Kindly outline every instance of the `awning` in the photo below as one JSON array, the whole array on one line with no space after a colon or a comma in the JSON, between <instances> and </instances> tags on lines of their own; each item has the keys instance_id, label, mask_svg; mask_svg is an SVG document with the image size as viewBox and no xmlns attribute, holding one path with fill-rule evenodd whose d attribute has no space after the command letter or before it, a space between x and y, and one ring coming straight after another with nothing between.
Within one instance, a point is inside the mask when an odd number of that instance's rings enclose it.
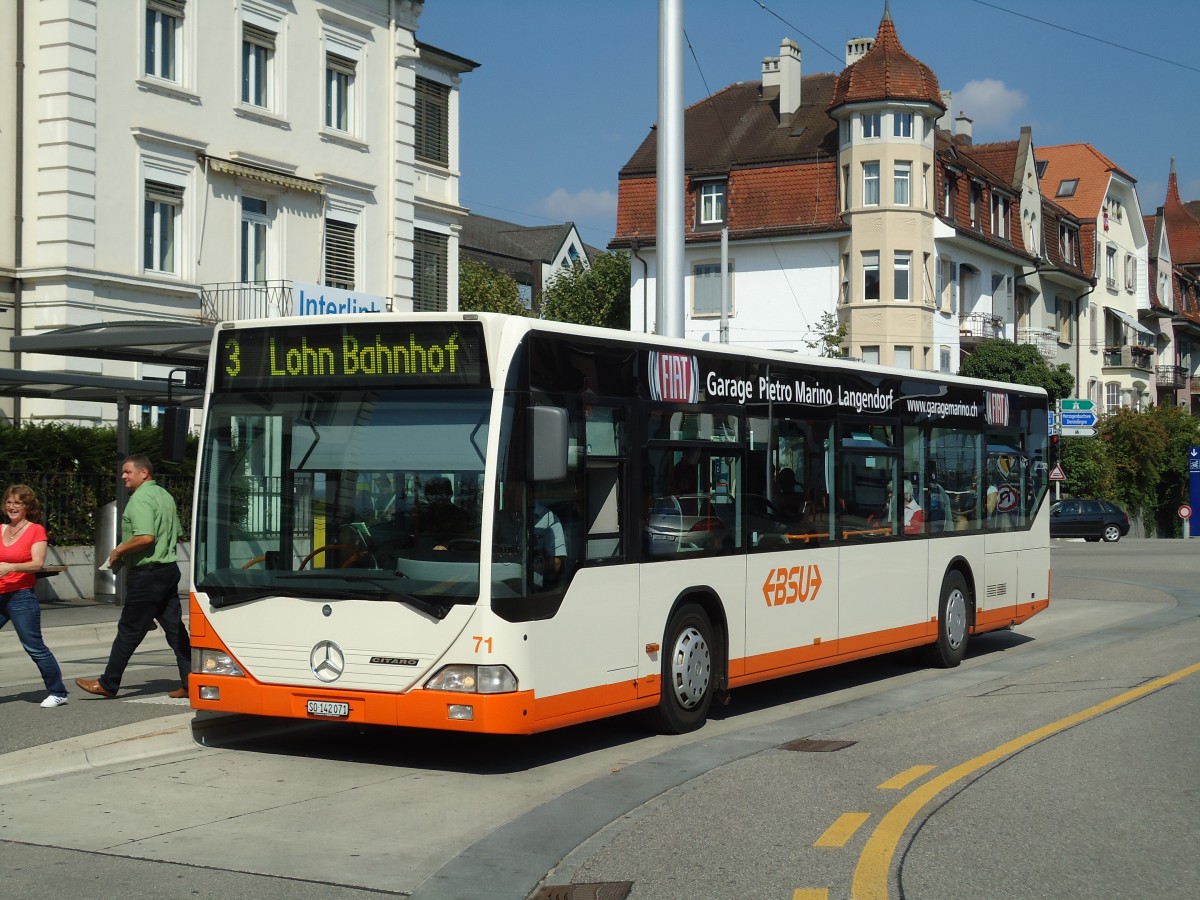
<instances>
[{"instance_id":1,"label":"awning","mask_svg":"<svg viewBox=\"0 0 1200 900\"><path fill-rule=\"evenodd\" d=\"M1153 336L1153 331L1140 324L1137 318L1121 310L1111 307L1106 307L1107 311L1110 312L1123 322L1131 327L1136 331L1145 335Z\"/></svg>"},{"instance_id":2,"label":"awning","mask_svg":"<svg viewBox=\"0 0 1200 900\"><path fill-rule=\"evenodd\" d=\"M320 182L240 162L209 156L204 158L210 170L220 173L247 178L290 189L325 194L325 186Z\"/></svg>"},{"instance_id":3,"label":"awning","mask_svg":"<svg viewBox=\"0 0 1200 900\"><path fill-rule=\"evenodd\" d=\"M129 361L177 367L206 368L214 325L137 320L69 327L33 335L11 337L10 350L26 353L36 353Z\"/></svg>"},{"instance_id":4,"label":"awning","mask_svg":"<svg viewBox=\"0 0 1200 900\"><path fill-rule=\"evenodd\" d=\"M0 396L113 403L122 398L135 405L166 406L169 398L172 403L185 406L200 406L203 399L203 388L188 387L177 379L169 387L165 380L149 379L131 379L73 373L49 372L9 369L0 369Z\"/></svg>"}]
</instances>

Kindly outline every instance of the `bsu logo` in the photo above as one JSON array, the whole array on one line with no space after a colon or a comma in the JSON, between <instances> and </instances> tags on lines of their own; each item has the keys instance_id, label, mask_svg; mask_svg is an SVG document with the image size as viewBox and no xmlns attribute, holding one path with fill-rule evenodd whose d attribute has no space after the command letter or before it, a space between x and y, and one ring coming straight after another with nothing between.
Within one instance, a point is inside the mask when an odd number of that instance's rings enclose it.
<instances>
[{"instance_id":1,"label":"bsu logo","mask_svg":"<svg viewBox=\"0 0 1200 900\"><path fill-rule=\"evenodd\" d=\"M769 570L762 589L768 607L815 600L822 583L819 567L815 564Z\"/></svg>"}]
</instances>

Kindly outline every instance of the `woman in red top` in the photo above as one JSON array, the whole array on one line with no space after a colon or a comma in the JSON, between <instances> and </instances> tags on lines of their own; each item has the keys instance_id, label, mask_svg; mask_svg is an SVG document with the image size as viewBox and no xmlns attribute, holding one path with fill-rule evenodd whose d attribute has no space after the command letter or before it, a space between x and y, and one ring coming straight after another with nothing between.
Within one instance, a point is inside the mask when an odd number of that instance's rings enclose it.
<instances>
[{"instance_id":1,"label":"woman in red top","mask_svg":"<svg viewBox=\"0 0 1200 900\"><path fill-rule=\"evenodd\" d=\"M48 541L44 527L39 522L42 513L34 491L25 485L12 485L4 492L4 510L9 522L0 528L0 628L12 620L23 648L38 667L49 695L41 704L41 708L56 708L69 702L58 662L42 640L40 620L40 606L33 590L37 572L44 566Z\"/></svg>"}]
</instances>

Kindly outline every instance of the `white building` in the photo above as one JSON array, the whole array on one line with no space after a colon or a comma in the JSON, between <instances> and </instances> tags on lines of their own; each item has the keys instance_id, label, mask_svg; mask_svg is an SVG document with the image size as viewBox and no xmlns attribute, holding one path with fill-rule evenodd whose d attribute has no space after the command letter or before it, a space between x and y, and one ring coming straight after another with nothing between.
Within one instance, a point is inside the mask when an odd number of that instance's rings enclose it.
<instances>
[{"instance_id":1,"label":"white building","mask_svg":"<svg viewBox=\"0 0 1200 900\"><path fill-rule=\"evenodd\" d=\"M422 0L59 0L53 3L13 0L0 9L0 96L11 115L0 131L0 179L16 188L0 192L0 366L100 374L139 379L167 376L161 366L11 353L8 338L68 327L127 321L193 323L278 314L320 314L329 309L444 309L457 305L458 235L466 211L459 205L458 94L460 77L477 64L416 40ZM26 400L20 410L22 420L113 421L114 406L97 402ZM2 399L0 416L13 417L15 400Z\"/></svg>"}]
</instances>

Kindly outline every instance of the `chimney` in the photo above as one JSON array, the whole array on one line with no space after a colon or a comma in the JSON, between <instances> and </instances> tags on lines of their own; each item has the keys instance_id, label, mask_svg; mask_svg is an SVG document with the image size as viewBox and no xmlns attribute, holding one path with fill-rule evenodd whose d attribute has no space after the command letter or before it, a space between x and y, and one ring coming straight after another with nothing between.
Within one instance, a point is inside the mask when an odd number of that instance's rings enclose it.
<instances>
[{"instance_id":1,"label":"chimney","mask_svg":"<svg viewBox=\"0 0 1200 900\"><path fill-rule=\"evenodd\" d=\"M792 39L785 39L781 42L778 62L779 78L779 110L781 122L797 110L801 104L801 49Z\"/></svg>"},{"instance_id":2,"label":"chimney","mask_svg":"<svg viewBox=\"0 0 1200 900\"><path fill-rule=\"evenodd\" d=\"M873 46L874 42L874 38L861 37L848 40L846 46L846 50L845 63L847 67L861 59Z\"/></svg>"},{"instance_id":3,"label":"chimney","mask_svg":"<svg viewBox=\"0 0 1200 900\"><path fill-rule=\"evenodd\" d=\"M964 112L960 111L955 120L955 137L957 143L971 145L973 136L973 120L966 116Z\"/></svg>"}]
</instances>

